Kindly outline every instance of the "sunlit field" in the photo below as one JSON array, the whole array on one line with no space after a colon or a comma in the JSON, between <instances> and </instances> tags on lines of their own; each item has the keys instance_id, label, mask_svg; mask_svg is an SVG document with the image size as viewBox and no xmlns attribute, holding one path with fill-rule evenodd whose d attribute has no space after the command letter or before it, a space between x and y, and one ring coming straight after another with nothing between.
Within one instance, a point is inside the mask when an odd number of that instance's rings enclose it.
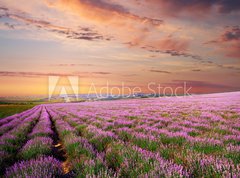
<instances>
[{"instance_id":1,"label":"sunlit field","mask_svg":"<svg viewBox=\"0 0 240 178\"><path fill-rule=\"evenodd\" d=\"M35 106L32 104L0 104L0 118L4 118L4 117L8 116L24 111L33 107Z\"/></svg>"},{"instance_id":2,"label":"sunlit field","mask_svg":"<svg viewBox=\"0 0 240 178\"><path fill-rule=\"evenodd\" d=\"M200 95L185 97L172 97L107 101L39 105L31 109L0 120L0 165L2 176L7 177L81 177L240 177L240 92L218 94Z\"/></svg>"}]
</instances>

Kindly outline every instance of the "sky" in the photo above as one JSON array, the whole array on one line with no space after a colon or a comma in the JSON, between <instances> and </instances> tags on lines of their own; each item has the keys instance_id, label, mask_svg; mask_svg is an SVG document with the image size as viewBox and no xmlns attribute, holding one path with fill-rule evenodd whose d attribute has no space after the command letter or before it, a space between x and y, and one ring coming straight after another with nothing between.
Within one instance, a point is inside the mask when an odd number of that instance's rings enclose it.
<instances>
[{"instance_id":1,"label":"sky","mask_svg":"<svg viewBox=\"0 0 240 178\"><path fill-rule=\"evenodd\" d=\"M149 83L166 87L173 87L182 86L184 82L192 88L191 93L205 93L235 91L240 91L240 20L240 0L234 0L120 0L26 0L0 0L0 96L19 96L48 94L49 76L77 76L79 80L79 93L88 93L92 83L98 90L107 85L111 87L126 86L131 88L140 87L143 92L149 92Z\"/></svg>"}]
</instances>

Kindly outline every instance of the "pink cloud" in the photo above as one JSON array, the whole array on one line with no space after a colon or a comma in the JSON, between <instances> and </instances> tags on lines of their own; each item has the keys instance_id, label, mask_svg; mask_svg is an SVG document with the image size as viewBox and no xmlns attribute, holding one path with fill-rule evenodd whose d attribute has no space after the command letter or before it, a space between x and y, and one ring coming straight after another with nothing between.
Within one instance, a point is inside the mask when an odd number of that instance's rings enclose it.
<instances>
[{"instance_id":1,"label":"pink cloud","mask_svg":"<svg viewBox=\"0 0 240 178\"><path fill-rule=\"evenodd\" d=\"M240 58L240 28L239 26L235 26L233 27L227 27L222 33L219 37L220 38L207 42L206 44L214 45L217 46L218 50L219 50L224 53L227 57L236 58Z\"/></svg>"}]
</instances>

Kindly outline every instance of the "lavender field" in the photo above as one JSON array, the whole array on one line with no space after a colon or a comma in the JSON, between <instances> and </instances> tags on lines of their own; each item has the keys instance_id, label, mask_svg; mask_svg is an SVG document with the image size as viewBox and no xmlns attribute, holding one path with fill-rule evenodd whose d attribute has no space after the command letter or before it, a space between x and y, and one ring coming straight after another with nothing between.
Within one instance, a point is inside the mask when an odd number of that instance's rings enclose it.
<instances>
[{"instance_id":1,"label":"lavender field","mask_svg":"<svg viewBox=\"0 0 240 178\"><path fill-rule=\"evenodd\" d=\"M187 97L173 97L107 101L40 105L18 114L4 118L0 120L0 161L1 175L5 177L29 177L33 178L48 177L236 177L240 177L240 92L191 96Z\"/></svg>"}]
</instances>

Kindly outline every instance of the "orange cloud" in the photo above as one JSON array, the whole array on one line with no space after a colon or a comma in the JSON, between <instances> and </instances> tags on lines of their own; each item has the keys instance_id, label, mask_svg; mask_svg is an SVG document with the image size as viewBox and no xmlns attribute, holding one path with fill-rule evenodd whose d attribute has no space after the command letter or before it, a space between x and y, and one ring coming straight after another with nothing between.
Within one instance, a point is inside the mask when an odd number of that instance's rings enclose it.
<instances>
[{"instance_id":1,"label":"orange cloud","mask_svg":"<svg viewBox=\"0 0 240 178\"><path fill-rule=\"evenodd\" d=\"M136 46L141 47L144 49L146 49L152 52L159 52L168 53L170 54L176 53L180 54L181 52L183 53L180 55L188 55L185 53L182 52L184 52L189 48L189 41L182 39L177 39L170 37L163 37L162 39L156 40L148 40L140 38L137 38L127 43L130 47ZM193 56L187 56L190 57L195 57Z\"/></svg>"},{"instance_id":2,"label":"orange cloud","mask_svg":"<svg viewBox=\"0 0 240 178\"><path fill-rule=\"evenodd\" d=\"M218 50L219 50L224 53L227 57L236 58L240 58L240 28L239 26L235 26L233 27L227 27L224 32L220 35L218 39L207 42L206 44L215 45L217 46Z\"/></svg>"},{"instance_id":3,"label":"orange cloud","mask_svg":"<svg viewBox=\"0 0 240 178\"><path fill-rule=\"evenodd\" d=\"M106 2L102 0L57 0L51 1L53 0L47 0L47 4L51 7L55 7L59 8L63 10L70 10L74 13L78 14L79 15L83 18L97 22L108 23L112 23L121 25L121 20L126 21L126 19L128 20L132 20L145 24L150 24L156 26L160 25L164 22L162 20L149 18L147 17L142 17L134 14L130 12L125 8L122 6L115 4Z\"/></svg>"},{"instance_id":4,"label":"orange cloud","mask_svg":"<svg viewBox=\"0 0 240 178\"><path fill-rule=\"evenodd\" d=\"M80 25L77 29L71 28L73 27L68 27L57 25L53 22L48 21L44 20L40 20L26 16L26 14L17 14L15 11L11 12L6 8L3 10L2 8L3 13L0 17L1 19L1 16L7 18L20 22L21 22L27 26L33 27L31 26L33 26L39 29L43 29L47 31L53 32L59 35L65 36L67 38L71 39L86 40L90 41L97 40L111 40L111 38L107 36L106 37L91 28L80 27ZM3 26L8 29L19 29L19 25L7 23L4 23Z\"/></svg>"},{"instance_id":5,"label":"orange cloud","mask_svg":"<svg viewBox=\"0 0 240 178\"><path fill-rule=\"evenodd\" d=\"M189 42L186 40L184 40L176 39L168 37L158 41L154 41L151 43L155 46L158 46L160 49L167 50L181 51L185 51L187 50L189 46Z\"/></svg>"},{"instance_id":6,"label":"orange cloud","mask_svg":"<svg viewBox=\"0 0 240 178\"><path fill-rule=\"evenodd\" d=\"M107 72L98 71L94 72L81 72L63 73L56 73L48 72L50 73L36 72L20 72L4 71L0 71L0 76L15 77L25 77L36 78L40 77L57 76L77 76L85 78L91 77L90 78L94 76L95 77L101 77L103 75L109 75L113 73Z\"/></svg>"},{"instance_id":7,"label":"orange cloud","mask_svg":"<svg viewBox=\"0 0 240 178\"><path fill-rule=\"evenodd\" d=\"M165 15L169 16L174 17L185 14L190 15L192 16L190 17L202 17L211 14L211 12L222 13L224 14L239 11L240 9L240 4L239 0L220 0L169 0L144 0L146 1L131 0L137 5L139 5L147 7L152 11L156 11L156 14Z\"/></svg>"},{"instance_id":8,"label":"orange cloud","mask_svg":"<svg viewBox=\"0 0 240 178\"><path fill-rule=\"evenodd\" d=\"M129 44L131 47L136 46L134 47L152 46L156 49L163 50L186 51L188 47L189 42L185 39L170 37L166 38L166 31L164 32L163 20L161 20L144 17L134 14L124 7L117 4L111 3L101 0L57 0L51 1L47 0L48 6L65 12L77 15L79 19L79 21L84 20L88 22L92 22L93 26L97 24L97 28L103 31L108 34L109 33L114 36L115 39L120 40L122 43ZM155 36L159 36L157 41Z\"/></svg>"}]
</instances>

